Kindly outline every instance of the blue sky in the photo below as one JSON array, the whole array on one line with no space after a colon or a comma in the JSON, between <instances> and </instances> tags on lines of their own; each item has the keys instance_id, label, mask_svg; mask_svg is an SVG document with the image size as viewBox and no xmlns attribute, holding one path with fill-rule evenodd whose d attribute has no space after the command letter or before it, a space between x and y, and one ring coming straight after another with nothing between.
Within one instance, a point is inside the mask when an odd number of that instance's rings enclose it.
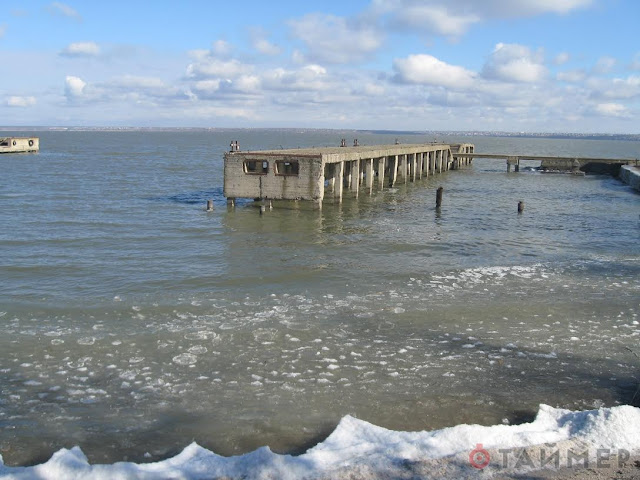
<instances>
[{"instance_id":1,"label":"blue sky","mask_svg":"<svg viewBox=\"0 0 640 480\"><path fill-rule=\"evenodd\" d=\"M234 1L67 1L3 0L0 38L0 125L275 127L491 131L639 133L640 120L640 3L636 0L464 0Z\"/></svg>"}]
</instances>

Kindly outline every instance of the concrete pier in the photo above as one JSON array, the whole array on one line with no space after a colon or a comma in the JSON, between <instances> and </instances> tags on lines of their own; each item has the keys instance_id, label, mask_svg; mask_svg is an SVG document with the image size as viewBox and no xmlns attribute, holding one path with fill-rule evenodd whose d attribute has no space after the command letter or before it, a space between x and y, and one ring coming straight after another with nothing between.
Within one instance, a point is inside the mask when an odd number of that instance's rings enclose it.
<instances>
[{"instance_id":1,"label":"concrete pier","mask_svg":"<svg viewBox=\"0 0 640 480\"><path fill-rule=\"evenodd\" d=\"M623 165L634 165L638 163L638 159L619 159L613 158L579 157L545 156L533 155L493 154L483 154L472 152L467 152L454 154L455 157L460 159L473 158L501 159L506 160L507 172L510 172L512 165L517 173L520 168L520 161L524 160L535 161L540 161L540 169L548 171L575 172L600 173L618 175Z\"/></svg>"},{"instance_id":2,"label":"concrete pier","mask_svg":"<svg viewBox=\"0 0 640 480\"><path fill-rule=\"evenodd\" d=\"M0 153L17 153L34 152L39 151L39 137L5 137L0 139Z\"/></svg>"},{"instance_id":3,"label":"concrete pier","mask_svg":"<svg viewBox=\"0 0 640 480\"><path fill-rule=\"evenodd\" d=\"M457 157L460 153L469 154L475 149L472 144L451 145L434 143L361 146L354 142L354 146L242 152L236 144L224 157L224 194L231 203L237 198L255 198L265 200L310 200L320 207L328 192L336 203L340 203L347 192L356 198L361 189L371 195L376 185L381 191L386 185L392 187L398 183L414 182L435 173L439 173L469 165L473 157Z\"/></svg>"},{"instance_id":4,"label":"concrete pier","mask_svg":"<svg viewBox=\"0 0 640 480\"><path fill-rule=\"evenodd\" d=\"M630 186L636 190L640 192L640 166L626 165L621 168L620 172L619 177L622 181Z\"/></svg>"}]
</instances>

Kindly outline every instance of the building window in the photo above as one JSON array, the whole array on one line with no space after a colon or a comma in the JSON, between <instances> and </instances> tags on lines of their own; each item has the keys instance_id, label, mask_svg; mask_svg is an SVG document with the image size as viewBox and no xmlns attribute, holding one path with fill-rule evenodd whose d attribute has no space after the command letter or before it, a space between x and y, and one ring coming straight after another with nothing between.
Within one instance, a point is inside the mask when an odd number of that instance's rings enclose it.
<instances>
[{"instance_id":1,"label":"building window","mask_svg":"<svg viewBox=\"0 0 640 480\"><path fill-rule=\"evenodd\" d=\"M245 174L267 175L269 168L269 161L247 160L244 163L244 170Z\"/></svg>"},{"instance_id":2,"label":"building window","mask_svg":"<svg viewBox=\"0 0 640 480\"><path fill-rule=\"evenodd\" d=\"M275 166L275 171L276 175L295 176L299 176L299 164L297 160L287 161L281 160L277 160Z\"/></svg>"}]
</instances>

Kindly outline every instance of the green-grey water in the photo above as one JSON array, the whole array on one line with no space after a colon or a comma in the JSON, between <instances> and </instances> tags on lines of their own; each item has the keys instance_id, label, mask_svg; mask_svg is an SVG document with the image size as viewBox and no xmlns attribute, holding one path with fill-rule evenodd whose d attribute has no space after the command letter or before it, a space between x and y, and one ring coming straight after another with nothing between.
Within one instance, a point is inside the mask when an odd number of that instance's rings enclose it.
<instances>
[{"instance_id":1,"label":"green-grey water","mask_svg":"<svg viewBox=\"0 0 640 480\"><path fill-rule=\"evenodd\" d=\"M278 452L300 452L328 434L346 413L391 429L420 430L464 423L490 424L527 419L541 403L576 409L631 402L638 383L640 323L640 195L612 177L507 173L503 161L475 160L471 168L447 173L336 204L327 202L321 212L299 204L284 204L262 216L250 201L229 210L222 195L222 154L235 139L244 150L334 145L355 134L361 144L432 141L434 136L283 130L112 132L40 132L41 153L0 156L0 449L6 464L41 463L60 448L79 444L92 462L159 459L178 452L192 441L222 454L238 454L266 444ZM477 152L586 156L638 157L639 141L442 137L437 140L475 142ZM441 185L445 192L442 210L434 209L435 191ZM515 213L518 200L525 200L525 214ZM205 212L206 200L214 199L214 212Z\"/></svg>"}]
</instances>

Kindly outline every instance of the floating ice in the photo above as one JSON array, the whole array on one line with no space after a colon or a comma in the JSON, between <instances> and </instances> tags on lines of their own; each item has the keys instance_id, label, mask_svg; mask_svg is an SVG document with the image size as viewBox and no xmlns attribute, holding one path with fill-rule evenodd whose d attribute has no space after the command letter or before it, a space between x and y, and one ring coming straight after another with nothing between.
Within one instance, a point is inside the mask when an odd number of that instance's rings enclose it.
<instances>
[{"instance_id":1,"label":"floating ice","mask_svg":"<svg viewBox=\"0 0 640 480\"><path fill-rule=\"evenodd\" d=\"M197 356L191 353L184 353L173 357L173 359L172 359L174 363L181 365L191 365L197 363Z\"/></svg>"}]
</instances>

